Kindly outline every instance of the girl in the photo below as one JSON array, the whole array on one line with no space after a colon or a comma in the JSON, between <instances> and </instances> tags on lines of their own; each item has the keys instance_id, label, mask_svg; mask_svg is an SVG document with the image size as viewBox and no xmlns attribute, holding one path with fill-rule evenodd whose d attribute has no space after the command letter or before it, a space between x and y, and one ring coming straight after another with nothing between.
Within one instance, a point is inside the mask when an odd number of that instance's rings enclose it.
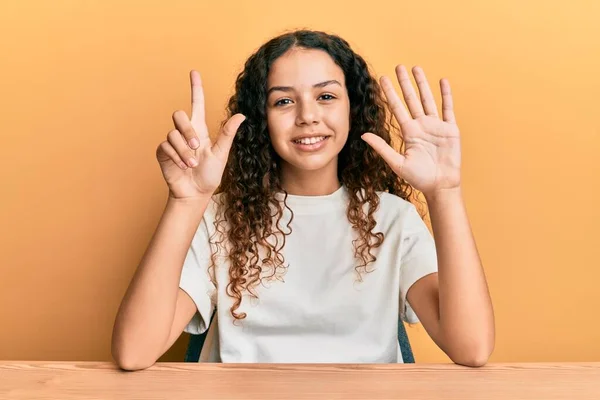
<instances>
[{"instance_id":1,"label":"girl","mask_svg":"<svg viewBox=\"0 0 600 400\"><path fill-rule=\"evenodd\" d=\"M276 37L259 48L247 61L228 105L228 119L213 143L205 122L203 90L199 73L191 71L192 110L190 119L183 110L173 113L174 127L155 153L170 192L164 213L122 302L113 329L112 352L118 366L129 371L150 367L184 331L197 334L206 330L215 311L211 332L219 337L209 346L207 359L225 362L402 362L396 335L398 317L409 323L421 322L432 339L455 363L470 366L484 366L494 347L494 318L488 288L467 217L461 190L459 129L456 124L449 82L441 79L442 111L441 119L422 68L412 69L421 97L417 97L407 70L401 65L395 69L407 107L403 105L387 76L380 81L387 103L365 61L340 37L312 31L296 31ZM430 213L435 242L415 206L417 190L424 194ZM401 154L392 148L393 125L386 115L386 103L399 126Z\"/></svg>"}]
</instances>

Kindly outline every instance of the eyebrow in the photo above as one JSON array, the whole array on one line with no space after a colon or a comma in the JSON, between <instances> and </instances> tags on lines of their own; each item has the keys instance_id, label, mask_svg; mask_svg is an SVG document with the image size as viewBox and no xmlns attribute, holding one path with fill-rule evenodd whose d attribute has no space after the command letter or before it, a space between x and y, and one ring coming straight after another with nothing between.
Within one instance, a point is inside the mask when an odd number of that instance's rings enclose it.
<instances>
[{"instance_id":1,"label":"eyebrow","mask_svg":"<svg viewBox=\"0 0 600 400\"><path fill-rule=\"evenodd\" d=\"M278 91L289 92L293 90L293 87L287 86L275 86L268 89L267 93L267 97L269 96L271 92L276 91ZM336 84L340 86L341 87L342 86L339 81L335 80L328 80L313 85L313 88L321 88L327 86L331 84Z\"/></svg>"}]
</instances>

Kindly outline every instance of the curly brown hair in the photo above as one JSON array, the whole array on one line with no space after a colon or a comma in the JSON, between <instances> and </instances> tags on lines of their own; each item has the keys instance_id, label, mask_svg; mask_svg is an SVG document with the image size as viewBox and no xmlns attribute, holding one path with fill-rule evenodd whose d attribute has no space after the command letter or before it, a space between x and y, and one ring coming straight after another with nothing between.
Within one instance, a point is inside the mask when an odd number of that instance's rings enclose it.
<instances>
[{"instance_id":1,"label":"curly brown hair","mask_svg":"<svg viewBox=\"0 0 600 400\"><path fill-rule=\"evenodd\" d=\"M370 73L368 65L363 58L352 50L348 42L337 36L318 31L298 30L275 37L260 47L246 62L243 70L237 77L234 94L229 100L227 108L228 118L240 112L247 117L236 134L219 189L220 199L218 215L214 225L223 238L227 238L230 264L227 294L236 300L230 310L235 320L245 319L246 313L235 312L240 307L244 291L257 298L253 289L263 280L285 273L284 258L281 252L285 244L285 236L292 232L288 221L286 233L279 226L285 208L293 212L286 204L287 193L282 187L280 179L280 158L270 142L266 116L267 80L270 68L274 61L292 48L319 49L327 52L344 73L350 104L350 127L347 141L338 156L338 179L348 190L349 202L347 218L359 235L353 242L357 264L355 268L360 281L364 272L370 272L367 266L377 259L370 251L380 246L385 238L382 232L373 233L376 223L374 214L379 205L378 191L385 191L422 206L417 192L407 183L398 177L376 152L361 139L362 133L371 132L381 137L388 143L402 149L403 144L400 135L396 135L398 143L392 143L391 132L399 130L394 125L377 81ZM213 279L215 275L215 252L209 270ZM227 221L226 235L221 223ZM284 240L268 241L279 236Z\"/></svg>"}]
</instances>

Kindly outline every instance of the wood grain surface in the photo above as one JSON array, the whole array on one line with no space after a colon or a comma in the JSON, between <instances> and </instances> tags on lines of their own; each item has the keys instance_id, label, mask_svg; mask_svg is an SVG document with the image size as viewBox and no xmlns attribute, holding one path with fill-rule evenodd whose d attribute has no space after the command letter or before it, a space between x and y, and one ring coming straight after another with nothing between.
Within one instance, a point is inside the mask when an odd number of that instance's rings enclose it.
<instances>
[{"instance_id":1,"label":"wood grain surface","mask_svg":"<svg viewBox=\"0 0 600 400\"><path fill-rule=\"evenodd\" d=\"M558 363L490 364L482 368L470 368L449 364L386 364L382 365L348 364L235 364L159 363L145 371L125 372L106 362L54 362L0 361L0 398L5 399L265 399L453 399L459 400L476 399L579 399L600 400L600 363Z\"/></svg>"}]
</instances>

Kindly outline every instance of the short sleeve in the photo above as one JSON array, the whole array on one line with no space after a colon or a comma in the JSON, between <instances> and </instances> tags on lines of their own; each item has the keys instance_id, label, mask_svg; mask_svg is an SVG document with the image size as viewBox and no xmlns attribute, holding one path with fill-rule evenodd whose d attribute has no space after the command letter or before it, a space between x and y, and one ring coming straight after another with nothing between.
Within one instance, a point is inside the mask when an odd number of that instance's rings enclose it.
<instances>
[{"instance_id":1,"label":"short sleeve","mask_svg":"<svg viewBox=\"0 0 600 400\"><path fill-rule=\"evenodd\" d=\"M401 319L409 323L418 323L419 319L406 299L407 292L413 284L420 279L425 276L438 271L437 255L434 239L427 226L421 218L413 204L410 204L409 210L404 221L402 236L401 253L400 282L400 315Z\"/></svg>"},{"instance_id":2,"label":"short sleeve","mask_svg":"<svg viewBox=\"0 0 600 400\"><path fill-rule=\"evenodd\" d=\"M211 249L206 220L205 216L201 222L193 239L186 255L180 280L179 287L187 293L196 305L197 311L192 319L184 329L184 332L192 334L199 334L205 332L208 326L207 321L210 321L215 305L215 296L216 288L210 277L208 270L211 259Z\"/></svg>"}]
</instances>

